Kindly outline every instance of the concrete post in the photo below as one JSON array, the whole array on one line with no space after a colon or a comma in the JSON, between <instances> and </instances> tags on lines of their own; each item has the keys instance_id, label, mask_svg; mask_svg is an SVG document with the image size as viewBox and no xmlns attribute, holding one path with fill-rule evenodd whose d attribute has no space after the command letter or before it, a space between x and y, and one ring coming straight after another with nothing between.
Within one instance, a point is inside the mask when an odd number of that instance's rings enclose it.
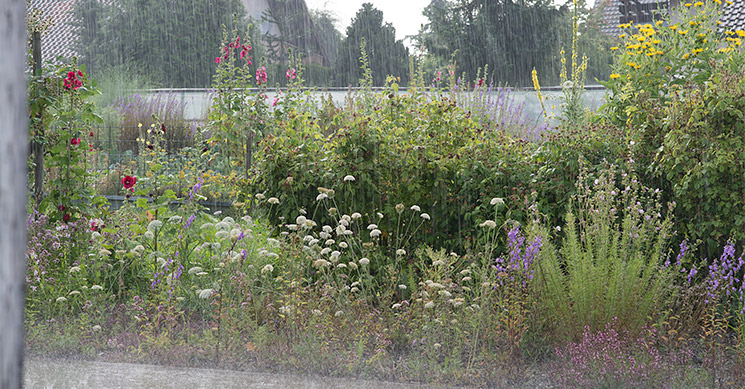
<instances>
[{"instance_id":1,"label":"concrete post","mask_svg":"<svg viewBox=\"0 0 745 389\"><path fill-rule=\"evenodd\" d=\"M20 388L22 383L23 343L24 329L23 325L26 234L25 226L27 189L26 174L27 169L28 135L27 93L25 67L26 28L25 19L26 4L24 0L2 0L0 4L0 75L0 389Z\"/></svg>"}]
</instances>

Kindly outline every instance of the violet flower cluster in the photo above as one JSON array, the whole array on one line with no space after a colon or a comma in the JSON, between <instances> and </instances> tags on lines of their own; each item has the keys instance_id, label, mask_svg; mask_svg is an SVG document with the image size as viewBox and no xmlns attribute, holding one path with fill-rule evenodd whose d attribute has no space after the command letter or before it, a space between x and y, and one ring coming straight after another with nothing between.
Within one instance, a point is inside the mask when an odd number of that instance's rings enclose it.
<instances>
[{"instance_id":1,"label":"violet flower cluster","mask_svg":"<svg viewBox=\"0 0 745 389\"><path fill-rule=\"evenodd\" d=\"M741 254L739 258L735 259L735 245L730 241L724 248L723 252L719 259L711 262L708 267L708 275L706 281L706 303L712 302L716 302L722 297L730 298L733 294L740 302L740 314L745 314L745 276L743 276L743 265L745 265L745 252Z\"/></svg>"},{"instance_id":2,"label":"violet flower cluster","mask_svg":"<svg viewBox=\"0 0 745 389\"><path fill-rule=\"evenodd\" d=\"M525 243L526 238L521 234L519 227L515 227L508 233L509 245L509 253L506 258L499 257L496 259L495 270L501 286L505 279L509 279L512 282L518 281L525 287L528 281L533 279L534 275L534 270L532 266L536 256L542 246L542 238L538 235L533 242L526 246Z\"/></svg>"}]
</instances>

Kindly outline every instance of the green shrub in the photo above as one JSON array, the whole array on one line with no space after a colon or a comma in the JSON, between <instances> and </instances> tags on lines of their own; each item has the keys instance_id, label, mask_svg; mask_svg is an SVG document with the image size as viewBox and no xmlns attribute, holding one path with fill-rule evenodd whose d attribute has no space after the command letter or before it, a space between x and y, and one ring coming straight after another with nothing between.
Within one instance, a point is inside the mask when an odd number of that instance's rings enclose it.
<instances>
[{"instance_id":1,"label":"green shrub","mask_svg":"<svg viewBox=\"0 0 745 389\"><path fill-rule=\"evenodd\" d=\"M676 230L699 249L699 258L714 257L729 237L743 240L742 228L745 223L742 179L745 169L741 159L744 154L742 117L744 107L742 74L745 57L742 47L745 31L723 31L717 19L722 15L719 2L689 2L678 8L676 19L668 18L651 25L623 25L622 43L613 49L619 52L613 73L606 85L610 91L608 100L599 117L625 130L631 158L644 184L664 190L663 201L677 201Z\"/></svg>"},{"instance_id":2,"label":"green shrub","mask_svg":"<svg viewBox=\"0 0 745 389\"><path fill-rule=\"evenodd\" d=\"M617 318L617 326L637 335L649 320L655 321L661 318L672 292L672 283L679 268L666 262L669 241L672 235L672 218L670 210L661 209L659 192L643 187L631 175L624 174L618 190L614 177L616 172L612 169L602 173L594 182L589 182L586 172L580 175L577 185L577 191L566 215L565 237L559 245L548 239L541 253L536 276L540 280L542 311L551 330L563 340L578 340L585 325L592 331L602 330L605 324ZM537 232L543 236L550 237L547 227L540 227Z\"/></svg>"}]
</instances>

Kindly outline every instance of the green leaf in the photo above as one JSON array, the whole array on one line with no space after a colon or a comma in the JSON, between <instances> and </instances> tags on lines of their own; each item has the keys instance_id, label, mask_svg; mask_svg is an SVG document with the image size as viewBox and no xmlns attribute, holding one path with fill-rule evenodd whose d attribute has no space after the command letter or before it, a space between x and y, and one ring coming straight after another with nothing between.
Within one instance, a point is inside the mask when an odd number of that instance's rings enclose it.
<instances>
[{"instance_id":1,"label":"green leaf","mask_svg":"<svg viewBox=\"0 0 745 389\"><path fill-rule=\"evenodd\" d=\"M136 206L139 208L146 209L147 207L147 199L145 198L140 198L136 200Z\"/></svg>"}]
</instances>

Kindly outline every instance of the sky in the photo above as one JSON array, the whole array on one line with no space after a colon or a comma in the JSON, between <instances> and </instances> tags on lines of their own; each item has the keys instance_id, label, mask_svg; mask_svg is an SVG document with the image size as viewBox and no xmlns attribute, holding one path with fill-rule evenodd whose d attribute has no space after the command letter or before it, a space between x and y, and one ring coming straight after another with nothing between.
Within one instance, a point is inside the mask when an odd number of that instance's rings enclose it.
<instances>
[{"instance_id":1,"label":"sky","mask_svg":"<svg viewBox=\"0 0 745 389\"><path fill-rule=\"evenodd\" d=\"M352 19L361 7L363 3L368 2L372 3L374 7L382 11L383 15L384 21L392 24L396 31L396 39L403 39L408 35L414 35L418 33L421 25L428 21L422 14L423 9L430 3L430 0L306 0L307 6L311 9L325 9L330 11L337 17L338 21L337 28L344 34ZM404 41L405 44L410 45L410 42Z\"/></svg>"}]
</instances>

